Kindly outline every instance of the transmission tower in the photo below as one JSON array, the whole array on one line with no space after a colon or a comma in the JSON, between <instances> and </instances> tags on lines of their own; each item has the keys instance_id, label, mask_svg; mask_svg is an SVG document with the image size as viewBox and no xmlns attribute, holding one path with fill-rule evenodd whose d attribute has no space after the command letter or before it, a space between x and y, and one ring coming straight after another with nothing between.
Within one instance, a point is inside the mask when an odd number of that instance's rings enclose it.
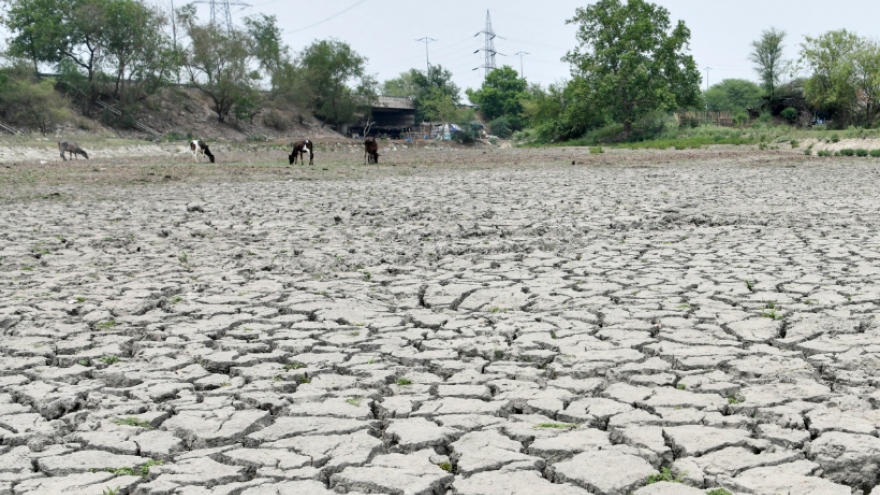
<instances>
[{"instance_id":1,"label":"transmission tower","mask_svg":"<svg viewBox=\"0 0 880 495\"><path fill-rule=\"evenodd\" d=\"M497 67L495 59L496 55L507 56L497 52L494 47L494 39L497 38L505 39L496 35L492 27L491 19L489 11L487 9L486 25L483 31L477 33L475 36L484 35L485 44L483 49L477 50L473 53L477 53L483 51L485 55L485 61L483 66L475 68L474 71L483 68L486 75Z\"/></svg>"},{"instance_id":2,"label":"transmission tower","mask_svg":"<svg viewBox=\"0 0 880 495\"><path fill-rule=\"evenodd\" d=\"M225 24L228 32L232 32L234 25L232 19L231 6L238 6L244 8L249 7L252 5L236 0L197 0L190 3L199 4L208 4L210 7L210 24L213 26L219 25L218 21Z\"/></svg>"}]
</instances>

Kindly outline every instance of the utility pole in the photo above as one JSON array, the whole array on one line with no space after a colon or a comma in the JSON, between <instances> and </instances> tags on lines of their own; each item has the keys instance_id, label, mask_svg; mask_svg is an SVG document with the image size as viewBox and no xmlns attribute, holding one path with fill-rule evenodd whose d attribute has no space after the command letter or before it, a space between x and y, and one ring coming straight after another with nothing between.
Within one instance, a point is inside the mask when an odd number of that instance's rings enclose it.
<instances>
[{"instance_id":1,"label":"utility pole","mask_svg":"<svg viewBox=\"0 0 880 495\"><path fill-rule=\"evenodd\" d=\"M711 67L707 67L705 68L706 72L706 91L708 94L709 86L709 71L713 69ZM706 100L706 111L708 111L708 100Z\"/></svg>"},{"instance_id":2,"label":"utility pole","mask_svg":"<svg viewBox=\"0 0 880 495\"><path fill-rule=\"evenodd\" d=\"M424 42L426 47L426 77L428 77L430 69L429 54L428 45L432 42L439 41L429 37L425 37L416 41L420 42Z\"/></svg>"},{"instance_id":3,"label":"utility pole","mask_svg":"<svg viewBox=\"0 0 880 495\"><path fill-rule=\"evenodd\" d=\"M484 48L481 50L476 50L474 53L482 51L485 53L485 61L483 67L478 67L472 70L477 70L481 68L485 69L485 74L487 75L496 68L496 63L495 59L496 55L506 56L495 51L494 44L495 37L502 38L496 35L492 27L492 25L489 11L487 9L486 25L483 31L477 33L475 36L484 35Z\"/></svg>"},{"instance_id":4,"label":"utility pole","mask_svg":"<svg viewBox=\"0 0 880 495\"><path fill-rule=\"evenodd\" d=\"M528 55L530 55L530 53L521 51L515 54L513 54L520 57L521 65L521 69L520 74L522 79L524 79L523 60L523 56Z\"/></svg>"}]
</instances>

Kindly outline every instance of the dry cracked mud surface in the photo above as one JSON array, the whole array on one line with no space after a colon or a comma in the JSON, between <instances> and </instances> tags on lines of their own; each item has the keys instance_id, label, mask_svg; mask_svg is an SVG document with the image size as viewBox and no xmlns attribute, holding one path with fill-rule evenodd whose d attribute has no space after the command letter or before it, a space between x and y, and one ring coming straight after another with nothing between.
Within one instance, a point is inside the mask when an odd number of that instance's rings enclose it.
<instances>
[{"instance_id":1,"label":"dry cracked mud surface","mask_svg":"<svg viewBox=\"0 0 880 495\"><path fill-rule=\"evenodd\" d=\"M635 166L616 165L613 154L592 165L444 170L352 180L156 184L139 188L97 187L46 199L7 202L0 221L0 494L181 494L598 495L754 494L841 495L873 493L880 471L880 327L875 319L880 303L880 221L875 190L880 170L873 161L768 160L751 156L688 158L654 152Z\"/></svg>"}]
</instances>

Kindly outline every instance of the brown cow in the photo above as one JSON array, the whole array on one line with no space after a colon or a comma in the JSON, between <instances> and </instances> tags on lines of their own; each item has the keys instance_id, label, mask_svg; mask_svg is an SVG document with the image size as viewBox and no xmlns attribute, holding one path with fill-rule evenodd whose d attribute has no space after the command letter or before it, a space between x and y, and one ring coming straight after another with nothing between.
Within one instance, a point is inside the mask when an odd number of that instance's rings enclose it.
<instances>
[{"instance_id":1,"label":"brown cow","mask_svg":"<svg viewBox=\"0 0 880 495\"><path fill-rule=\"evenodd\" d=\"M291 165L296 163L297 159L297 155L299 155L300 160L304 165L304 155L307 150L310 156L310 160L309 164L313 165L314 152L313 151L313 143L309 140L304 140L302 141L298 141L294 143L293 151L289 156L289 162Z\"/></svg>"},{"instance_id":2,"label":"brown cow","mask_svg":"<svg viewBox=\"0 0 880 495\"><path fill-rule=\"evenodd\" d=\"M378 145L373 137L367 137L364 143L365 149L365 164L370 163L378 164Z\"/></svg>"}]
</instances>

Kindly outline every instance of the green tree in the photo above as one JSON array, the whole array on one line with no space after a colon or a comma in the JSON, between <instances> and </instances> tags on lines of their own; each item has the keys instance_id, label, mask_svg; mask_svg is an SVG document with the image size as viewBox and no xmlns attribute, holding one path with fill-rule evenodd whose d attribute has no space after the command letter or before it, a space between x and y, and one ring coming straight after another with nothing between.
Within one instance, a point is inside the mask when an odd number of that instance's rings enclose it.
<instances>
[{"instance_id":1,"label":"green tree","mask_svg":"<svg viewBox=\"0 0 880 495\"><path fill-rule=\"evenodd\" d=\"M427 74L420 71L411 70L412 81L416 88L415 104L417 113L416 117L419 122L432 122L436 121L453 122L457 121L459 116L460 90L452 81L452 73L440 65L431 66Z\"/></svg>"},{"instance_id":2,"label":"green tree","mask_svg":"<svg viewBox=\"0 0 880 495\"><path fill-rule=\"evenodd\" d=\"M38 63L46 61L57 62L61 43L66 35L67 28L62 25L63 18L62 12L58 7L58 0L15 0L8 2L8 9L3 22L13 35L8 41L8 51L11 56L25 58L32 63L34 75L39 73Z\"/></svg>"},{"instance_id":3,"label":"green tree","mask_svg":"<svg viewBox=\"0 0 880 495\"><path fill-rule=\"evenodd\" d=\"M47 79L33 83L29 59L22 64L15 60L11 67L5 68L0 73L0 119L13 125L38 130L44 134L52 131L56 125L70 118L69 101L54 89L55 80Z\"/></svg>"},{"instance_id":4,"label":"green tree","mask_svg":"<svg viewBox=\"0 0 880 495\"><path fill-rule=\"evenodd\" d=\"M252 70L252 64L255 60L252 38L246 33L236 30L228 32L210 24L198 25L193 17L187 22L187 32L191 42L184 55L184 67L189 76L190 83L209 98L220 123L225 122L237 103L251 107L248 98L253 97L253 91L260 78L259 72Z\"/></svg>"},{"instance_id":5,"label":"green tree","mask_svg":"<svg viewBox=\"0 0 880 495\"><path fill-rule=\"evenodd\" d=\"M311 95L310 106L323 123L340 124L354 121L357 114L368 111L376 96L376 82L365 74L365 64L367 60L356 52L346 43L335 40L322 40L313 43L302 52L299 63L305 71L305 80Z\"/></svg>"},{"instance_id":6,"label":"green tree","mask_svg":"<svg viewBox=\"0 0 880 495\"><path fill-rule=\"evenodd\" d=\"M856 108L857 90L854 80L855 70L853 57L861 42L856 35L845 30L829 31L818 37L805 37L805 42L801 44L800 60L811 72L811 76L807 79L804 88L805 96L810 104L828 112L840 123L851 119Z\"/></svg>"},{"instance_id":7,"label":"green tree","mask_svg":"<svg viewBox=\"0 0 880 495\"><path fill-rule=\"evenodd\" d=\"M401 75L396 78L390 79L383 83L380 90L382 95L386 96L410 98L416 98L419 92L419 88L414 82L414 74L419 72L415 69L399 74Z\"/></svg>"},{"instance_id":8,"label":"green tree","mask_svg":"<svg viewBox=\"0 0 880 495\"><path fill-rule=\"evenodd\" d=\"M163 29L167 22L164 16L160 11L137 0L109 0L101 11L107 64L115 79L113 94L116 99L130 99L139 98L153 93L166 84L177 68L178 62L174 48ZM133 86L133 94L127 95L126 88Z\"/></svg>"},{"instance_id":9,"label":"green tree","mask_svg":"<svg viewBox=\"0 0 880 495\"><path fill-rule=\"evenodd\" d=\"M515 70L508 66L504 66L488 73L480 89L475 91L468 89L466 92L471 102L478 106L481 114L488 120L495 120L502 117L506 118L505 127L512 131L519 130L526 126L525 109L522 101L529 98L527 82L519 76Z\"/></svg>"},{"instance_id":10,"label":"green tree","mask_svg":"<svg viewBox=\"0 0 880 495\"><path fill-rule=\"evenodd\" d=\"M288 61L289 53L289 48L283 44L281 37L281 31L277 24L277 17L263 14L245 18L244 23L247 30L252 39L256 57L262 69L268 73L271 77L282 68L283 64Z\"/></svg>"},{"instance_id":11,"label":"green tree","mask_svg":"<svg viewBox=\"0 0 880 495\"><path fill-rule=\"evenodd\" d=\"M566 22L578 25L577 38L580 45L564 57L572 66L574 94L586 111L582 116L588 120L575 124L586 128L597 121L623 122L625 134L631 134L634 121L649 113L686 107L700 98L700 75L693 58L687 51L691 33L682 20L672 27L667 9L643 0L601 0L589 6L577 9L574 17Z\"/></svg>"},{"instance_id":12,"label":"green tree","mask_svg":"<svg viewBox=\"0 0 880 495\"><path fill-rule=\"evenodd\" d=\"M758 73L765 96L772 102L777 97L777 89L781 82L785 71L790 67L790 62L783 58L784 42L787 33L783 31L772 28L763 32L761 38L752 43L752 51L749 56L749 60L754 64L754 69Z\"/></svg>"},{"instance_id":13,"label":"green tree","mask_svg":"<svg viewBox=\"0 0 880 495\"><path fill-rule=\"evenodd\" d=\"M873 125L880 111L880 43L872 40L863 40L853 55L853 76L856 88L859 95L858 103L864 114L864 124L868 126Z\"/></svg>"},{"instance_id":14,"label":"green tree","mask_svg":"<svg viewBox=\"0 0 880 495\"><path fill-rule=\"evenodd\" d=\"M559 83L557 84L551 84L546 90L538 84L532 84L529 88L529 98L522 101L525 113L531 126L535 126L550 121L556 120L563 112L565 104L564 90L568 83Z\"/></svg>"},{"instance_id":15,"label":"green tree","mask_svg":"<svg viewBox=\"0 0 880 495\"><path fill-rule=\"evenodd\" d=\"M709 111L718 112L743 112L750 108L755 108L759 107L761 103L762 91L758 85L750 81L741 79L726 79L712 86L704 95L707 107Z\"/></svg>"}]
</instances>

